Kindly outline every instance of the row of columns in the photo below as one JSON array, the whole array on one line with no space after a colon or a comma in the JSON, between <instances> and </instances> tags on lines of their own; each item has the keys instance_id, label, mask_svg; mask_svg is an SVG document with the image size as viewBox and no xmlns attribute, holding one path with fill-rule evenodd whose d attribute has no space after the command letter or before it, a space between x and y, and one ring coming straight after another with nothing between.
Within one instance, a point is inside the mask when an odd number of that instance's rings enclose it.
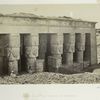
<instances>
[{"instance_id":1,"label":"row of columns","mask_svg":"<svg viewBox=\"0 0 100 100\"><path fill-rule=\"evenodd\" d=\"M48 57L48 65L53 67L54 69L55 67L57 71L60 66L61 68L62 62L62 55L61 57L62 53L64 56L64 60L65 58L64 62L65 64L71 66L69 65L73 65L73 53L76 52L76 57L77 55L76 59L77 63L83 63L83 53L85 49L85 34L77 34L76 38L75 39L75 34L67 33L66 33L63 39L63 35L61 34L56 34L50 35L50 48L51 56ZM37 55L38 57L39 38L38 34L30 34L26 35L24 40L25 48L25 54L27 66L27 70L30 74L31 73L35 72L36 69L35 64ZM13 73L18 74L18 61L20 58L20 35L12 34L9 35L9 40L7 50L7 56L9 68L9 73Z\"/></svg>"},{"instance_id":2,"label":"row of columns","mask_svg":"<svg viewBox=\"0 0 100 100\"><path fill-rule=\"evenodd\" d=\"M8 38L8 42L7 51L6 49L7 53L6 56L7 54L8 64L8 68L9 74L11 73L18 74L18 62L20 59L20 35L13 34L9 34ZM38 35L30 34L29 34L25 36L24 41L25 49L25 53L27 68L27 72L31 73L35 72L35 66L36 58L38 55L38 47L39 41L38 43L39 39L38 41Z\"/></svg>"},{"instance_id":3,"label":"row of columns","mask_svg":"<svg viewBox=\"0 0 100 100\"><path fill-rule=\"evenodd\" d=\"M51 50L51 54L52 54L49 58L48 62L50 66L56 68L53 70L57 70L60 66L61 68L62 63L62 59L61 55L63 54L63 56L64 64L68 66L72 66L73 64L73 56L74 52L76 54L76 58L74 59L76 59L76 63L83 64L83 59L85 47L85 34L79 33L74 34L72 33L65 33L64 35L64 39L62 35L58 35L58 34L56 35L52 35L51 38L51 42L50 40L51 46L50 44L51 48L50 46Z\"/></svg>"}]
</instances>

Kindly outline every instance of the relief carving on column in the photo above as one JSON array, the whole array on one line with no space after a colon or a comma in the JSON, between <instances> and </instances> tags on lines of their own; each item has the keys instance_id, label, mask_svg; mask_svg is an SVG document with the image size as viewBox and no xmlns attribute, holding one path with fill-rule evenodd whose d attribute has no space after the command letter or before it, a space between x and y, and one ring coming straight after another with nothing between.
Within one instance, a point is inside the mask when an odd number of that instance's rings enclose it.
<instances>
[{"instance_id":1,"label":"relief carving on column","mask_svg":"<svg viewBox=\"0 0 100 100\"><path fill-rule=\"evenodd\" d=\"M61 45L51 45L50 49L51 47L51 54L62 54L63 52L63 46Z\"/></svg>"},{"instance_id":2,"label":"relief carving on column","mask_svg":"<svg viewBox=\"0 0 100 100\"><path fill-rule=\"evenodd\" d=\"M33 46L31 47L25 47L25 56L29 58L37 57L38 55L38 46Z\"/></svg>"},{"instance_id":3,"label":"relief carving on column","mask_svg":"<svg viewBox=\"0 0 100 100\"><path fill-rule=\"evenodd\" d=\"M73 44L66 44L68 45L64 46L64 51L65 53L70 52L74 52L75 50L75 45Z\"/></svg>"},{"instance_id":4,"label":"relief carving on column","mask_svg":"<svg viewBox=\"0 0 100 100\"><path fill-rule=\"evenodd\" d=\"M9 48L5 49L7 50L7 57L9 60L10 61L16 60L20 59L20 48Z\"/></svg>"},{"instance_id":5,"label":"relief carving on column","mask_svg":"<svg viewBox=\"0 0 100 100\"><path fill-rule=\"evenodd\" d=\"M75 50L75 34L67 33L66 35L65 33L64 42L64 50L65 54L67 52L74 52Z\"/></svg>"}]
</instances>

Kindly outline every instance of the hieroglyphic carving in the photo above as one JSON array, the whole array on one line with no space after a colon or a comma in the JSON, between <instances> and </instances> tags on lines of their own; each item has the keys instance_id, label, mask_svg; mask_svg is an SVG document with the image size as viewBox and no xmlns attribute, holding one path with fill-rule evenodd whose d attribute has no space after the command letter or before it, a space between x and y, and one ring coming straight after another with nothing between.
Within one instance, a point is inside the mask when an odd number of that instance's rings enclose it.
<instances>
[{"instance_id":1,"label":"hieroglyphic carving","mask_svg":"<svg viewBox=\"0 0 100 100\"><path fill-rule=\"evenodd\" d=\"M38 46L33 46L31 47L25 47L25 56L29 58L37 57L38 55Z\"/></svg>"},{"instance_id":2,"label":"hieroglyphic carving","mask_svg":"<svg viewBox=\"0 0 100 100\"><path fill-rule=\"evenodd\" d=\"M63 46L61 45L52 45L50 46L51 50L51 54L62 54L63 52Z\"/></svg>"},{"instance_id":3,"label":"hieroglyphic carving","mask_svg":"<svg viewBox=\"0 0 100 100\"><path fill-rule=\"evenodd\" d=\"M20 48L8 48L6 49L7 51L7 57L9 61L17 60L20 59Z\"/></svg>"}]
</instances>

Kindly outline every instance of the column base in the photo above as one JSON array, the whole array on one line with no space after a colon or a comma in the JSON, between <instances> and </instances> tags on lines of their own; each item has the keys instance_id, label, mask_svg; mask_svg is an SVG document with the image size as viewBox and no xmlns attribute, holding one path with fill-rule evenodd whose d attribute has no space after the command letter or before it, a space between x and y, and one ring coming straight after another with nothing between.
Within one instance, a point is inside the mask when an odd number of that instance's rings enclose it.
<instances>
[{"instance_id":1,"label":"column base","mask_svg":"<svg viewBox=\"0 0 100 100\"><path fill-rule=\"evenodd\" d=\"M64 56L64 64L69 66L73 65L73 52L67 52L69 53L64 53L63 58Z\"/></svg>"},{"instance_id":2,"label":"column base","mask_svg":"<svg viewBox=\"0 0 100 100\"><path fill-rule=\"evenodd\" d=\"M51 56L49 56L48 59L48 67L50 68L48 68L50 72L53 68L56 73L57 71L57 70L60 66L61 68L62 62L61 56L60 58L59 58Z\"/></svg>"},{"instance_id":3,"label":"column base","mask_svg":"<svg viewBox=\"0 0 100 100\"><path fill-rule=\"evenodd\" d=\"M76 62L79 63L83 63L83 51L76 51Z\"/></svg>"},{"instance_id":4,"label":"column base","mask_svg":"<svg viewBox=\"0 0 100 100\"><path fill-rule=\"evenodd\" d=\"M36 72L36 58L27 58L26 62L27 66L27 72L31 74L32 73Z\"/></svg>"},{"instance_id":5,"label":"column base","mask_svg":"<svg viewBox=\"0 0 100 100\"><path fill-rule=\"evenodd\" d=\"M8 61L8 71L9 75L14 74L16 74L17 76L18 72L18 61L16 60L14 61Z\"/></svg>"}]
</instances>

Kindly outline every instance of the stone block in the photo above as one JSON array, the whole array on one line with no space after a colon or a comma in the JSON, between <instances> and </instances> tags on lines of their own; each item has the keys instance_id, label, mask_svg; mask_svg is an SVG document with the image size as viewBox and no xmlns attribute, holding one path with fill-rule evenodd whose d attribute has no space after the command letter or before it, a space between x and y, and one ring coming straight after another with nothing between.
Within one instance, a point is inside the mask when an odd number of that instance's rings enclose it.
<instances>
[{"instance_id":1,"label":"stone block","mask_svg":"<svg viewBox=\"0 0 100 100\"><path fill-rule=\"evenodd\" d=\"M49 56L48 59L48 65L49 67L58 68L62 65L62 59L61 58L57 58L52 56Z\"/></svg>"},{"instance_id":2,"label":"stone block","mask_svg":"<svg viewBox=\"0 0 100 100\"><path fill-rule=\"evenodd\" d=\"M68 53L64 53L63 56L63 60L64 64L69 65L73 65L73 52L66 52Z\"/></svg>"},{"instance_id":3,"label":"stone block","mask_svg":"<svg viewBox=\"0 0 100 100\"><path fill-rule=\"evenodd\" d=\"M44 70L44 60L42 59L37 59L36 62L36 72L43 72Z\"/></svg>"},{"instance_id":4,"label":"stone block","mask_svg":"<svg viewBox=\"0 0 100 100\"><path fill-rule=\"evenodd\" d=\"M18 61L16 60L12 61L9 61L8 63L8 67L9 65L8 70L9 74L13 73L14 74L18 74Z\"/></svg>"},{"instance_id":5,"label":"stone block","mask_svg":"<svg viewBox=\"0 0 100 100\"><path fill-rule=\"evenodd\" d=\"M76 62L79 63L83 63L83 51L76 51Z\"/></svg>"},{"instance_id":6,"label":"stone block","mask_svg":"<svg viewBox=\"0 0 100 100\"><path fill-rule=\"evenodd\" d=\"M9 61L16 60L20 59L20 48L6 48L6 55Z\"/></svg>"},{"instance_id":7,"label":"stone block","mask_svg":"<svg viewBox=\"0 0 100 100\"><path fill-rule=\"evenodd\" d=\"M51 66L51 68L50 66L48 70L50 71L48 72L58 72L58 69L60 68L56 68Z\"/></svg>"},{"instance_id":8,"label":"stone block","mask_svg":"<svg viewBox=\"0 0 100 100\"><path fill-rule=\"evenodd\" d=\"M26 62L27 66L27 71L28 73L32 73L36 72L36 58L27 58Z\"/></svg>"},{"instance_id":9,"label":"stone block","mask_svg":"<svg viewBox=\"0 0 100 100\"><path fill-rule=\"evenodd\" d=\"M74 63L73 65L61 65L63 66L59 68L58 72L64 74L68 74L81 73L83 70L83 64Z\"/></svg>"},{"instance_id":10,"label":"stone block","mask_svg":"<svg viewBox=\"0 0 100 100\"><path fill-rule=\"evenodd\" d=\"M89 67L90 63L89 61L84 61L83 64L84 69L85 68Z\"/></svg>"},{"instance_id":11,"label":"stone block","mask_svg":"<svg viewBox=\"0 0 100 100\"><path fill-rule=\"evenodd\" d=\"M37 57L38 55L38 46L31 46L29 47L25 47L25 56L29 58Z\"/></svg>"}]
</instances>

